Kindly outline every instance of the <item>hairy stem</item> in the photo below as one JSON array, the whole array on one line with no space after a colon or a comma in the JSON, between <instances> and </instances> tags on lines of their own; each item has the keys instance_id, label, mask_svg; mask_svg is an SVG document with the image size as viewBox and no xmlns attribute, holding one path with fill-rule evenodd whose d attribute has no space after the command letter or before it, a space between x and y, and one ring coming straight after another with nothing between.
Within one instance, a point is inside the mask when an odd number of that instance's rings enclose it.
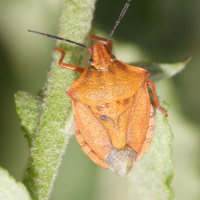
<instances>
[{"instance_id":1,"label":"hairy stem","mask_svg":"<svg viewBox=\"0 0 200 200\"><path fill-rule=\"evenodd\" d=\"M36 138L31 146L32 146L31 153L27 169L25 173L24 183L28 189L31 195L34 200L48 199L56 176L61 159L66 147L69 136L70 138L71 132L72 110L70 100L65 94L65 92L68 87L78 76L76 72L72 72L61 68L57 65L60 55L59 53L54 52L52 65L44 92L44 96L43 103L40 109L41 113L36 131ZM59 36L84 44L86 43L91 25L92 16L94 11L95 0L69 0L65 2L60 23L60 27ZM84 48L79 47L72 44L68 44L61 42L56 45L67 52L64 62L81 66L84 60L86 52Z\"/></svg>"}]
</instances>

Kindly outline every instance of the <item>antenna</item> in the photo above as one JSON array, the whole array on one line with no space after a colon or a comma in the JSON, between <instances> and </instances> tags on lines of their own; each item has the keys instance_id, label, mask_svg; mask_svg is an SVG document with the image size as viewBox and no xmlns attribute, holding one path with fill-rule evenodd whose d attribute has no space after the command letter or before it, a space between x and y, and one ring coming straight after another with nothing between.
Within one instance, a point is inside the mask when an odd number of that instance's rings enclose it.
<instances>
[{"instance_id":1,"label":"antenna","mask_svg":"<svg viewBox=\"0 0 200 200\"><path fill-rule=\"evenodd\" d=\"M92 49L89 47L85 45L75 42L72 41L67 39L62 38L48 34L43 33L31 30L28 30L28 32L29 32L40 35L48 37L55 39L60 40L67 42L72 43L74 44L88 49L91 54L92 54Z\"/></svg>"},{"instance_id":2,"label":"antenna","mask_svg":"<svg viewBox=\"0 0 200 200\"><path fill-rule=\"evenodd\" d=\"M111 32L106 42L106 47L108 44L108 43L110 40L116 28L120 22L127 10L131 1L132 0L128 0L123 9L119 17L114 26L114 27Z\"/></svg>"}]
</instances>

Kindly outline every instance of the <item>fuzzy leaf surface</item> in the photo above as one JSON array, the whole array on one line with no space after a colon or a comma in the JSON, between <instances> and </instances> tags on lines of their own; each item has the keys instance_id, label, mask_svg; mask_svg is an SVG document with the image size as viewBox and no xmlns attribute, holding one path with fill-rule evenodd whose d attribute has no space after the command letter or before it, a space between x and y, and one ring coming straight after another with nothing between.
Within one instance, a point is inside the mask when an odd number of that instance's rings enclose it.
<instances>
[{"instance_id":1,"label":"fuzzy leaf surface","mask_svg":"<svg viewBox=\"0 0 200 200\"><path fill-rule=\"evenodd\" d=\"M25 173L24 182L34 200L43 200L49 198L59 167L69 139L73 132L73 124L72 109L70 99L65 93L70 84L75 81L79 75L77 72L73 72L69 70L62 69L58 64L61 54L54 51L52 64L45 89L43 92L42 104L40 105L28 96L24 95L24 96L17 95L18 104L17 108L20 115L21 121L24 121L23 126L30 135L30 131L35 136L33 140L29 139L31 142L31 147L30 157L27 169ZM67 0L63 6L63 12L61 18L59 36L82 44L86 44L91 26L91 22L94 10L95 0ZM89 52L84 48L71 44L59 41L56 46L61 49L66 51L67 53L63 61L66 63L73 64L79 66L84 66L84 60ZM30 111L33 106L36 110L34 119L29 116L27 120L24 120L24 115L26 110L22 104L25 97L30 107L27 109L30 115L32 115ZM31 127L35 122L35 127L28 128L27 125L31 118ZM33 37L40 37L35 35L29 35Z\"/></svg>"},{"instance_id":2,"label":"fuzzy leaf surface","mask_svg":"<svg viewBox=\"0 0 200 200\"><path fill-rule=\"evenodd\" d=\"M31 148L35 140L35 134L37 126L39 121L41 105L42 105L42 100L40 96L33 95L25 92L18 92L15 94L15 98L16 110L20 120L22 130L24 131L25 135L29 143L29 145Z\"/></svg>"},{"instance_id":3,"label":"fuzzy leaf surface","mask_svg":"<svg viewBox=\"0 0 200 200\"><path fill-rule=\"evenodd\" d=\"M13 177L9 175L8 171L0 167L0 199L3 200L31 200L30 194L28 192L26 188L23 183L19 182L16 182L16 181Z\"/></svg>"}]
</instances>

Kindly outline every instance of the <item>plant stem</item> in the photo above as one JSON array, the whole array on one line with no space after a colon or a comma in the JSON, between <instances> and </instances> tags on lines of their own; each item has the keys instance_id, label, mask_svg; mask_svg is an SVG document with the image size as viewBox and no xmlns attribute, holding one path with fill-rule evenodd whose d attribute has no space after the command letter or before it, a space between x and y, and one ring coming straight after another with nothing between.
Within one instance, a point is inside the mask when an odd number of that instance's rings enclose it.
<instances>
[{"instance_id":1,"label":"plant stem","mask_svg":"<svg viewBox=\"0 0 200 200\"><path fill-rule=\"evenodd\" d=\"M61 68L57 64L60 57L60 53L54 52L52 64L46 87L45 87L43 103L41 109L42 111L40 117L39 124L37 128L37 135L32 148L27 169L25 173L24 183L28 189L31 195L34 200L48 199L53 186L54 181L56 177L59 165L60 165L62 156L65 150L69 138L72 132L72 122L72 110L70 100L65 94L65 92L68 87L78 76L76 72L72 72ZM64 3L60 26L59 36L84 44L85 44L88 37L88 33L91 26L91 22L94 10L94 5L96 0L69 0ZM60 42L57 46L62 49L64 49L67 53L65 60L66 63L74 64L79 66L83 63L85 55L85 49L71 44Z\"/></svg>"}]
</instances>

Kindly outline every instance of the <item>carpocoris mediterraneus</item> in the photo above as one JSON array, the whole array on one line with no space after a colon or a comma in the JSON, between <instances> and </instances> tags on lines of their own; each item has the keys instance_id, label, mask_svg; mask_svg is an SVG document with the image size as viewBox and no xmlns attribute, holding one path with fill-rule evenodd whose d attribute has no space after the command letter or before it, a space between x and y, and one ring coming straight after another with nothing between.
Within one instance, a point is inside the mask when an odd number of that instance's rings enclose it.
<instances>
[{"instance_id":1,"label":"carpocoris mediterraneus","mask_svg":"<svg viewBox=\"0 0 200 200\"><path fill-rule=\"evenodd\" d=\"M107 42L94 43L92 48L69 40L35 31L28 31L33 33L72 43L87 48L91 54L91 58L88 63L90 65L85 69L71 64L67 64L62 62L65 55L64 51L58 48L53 48L62 54L58 64L63 68L83 73L68 89L66 93L71 99L74 115L74 128L77 140L85 154L95 163L105 168L109 168L119 175L124 176L130 171L134 163L140 160L148 149L153 137L155 125L154 109L151 104L147 86L152 86L154 101L154 107L162 112L167 116L167 113L159 107L155 89L154 83L148 80L149 72L144 69L126 64L121 61L116 59L112 52L112 44L110 39L120 21L124 15L131 1L132 0L128 0L107 40L106 39L90 34L90 38Z\"/></svg>"}]
</instances>

